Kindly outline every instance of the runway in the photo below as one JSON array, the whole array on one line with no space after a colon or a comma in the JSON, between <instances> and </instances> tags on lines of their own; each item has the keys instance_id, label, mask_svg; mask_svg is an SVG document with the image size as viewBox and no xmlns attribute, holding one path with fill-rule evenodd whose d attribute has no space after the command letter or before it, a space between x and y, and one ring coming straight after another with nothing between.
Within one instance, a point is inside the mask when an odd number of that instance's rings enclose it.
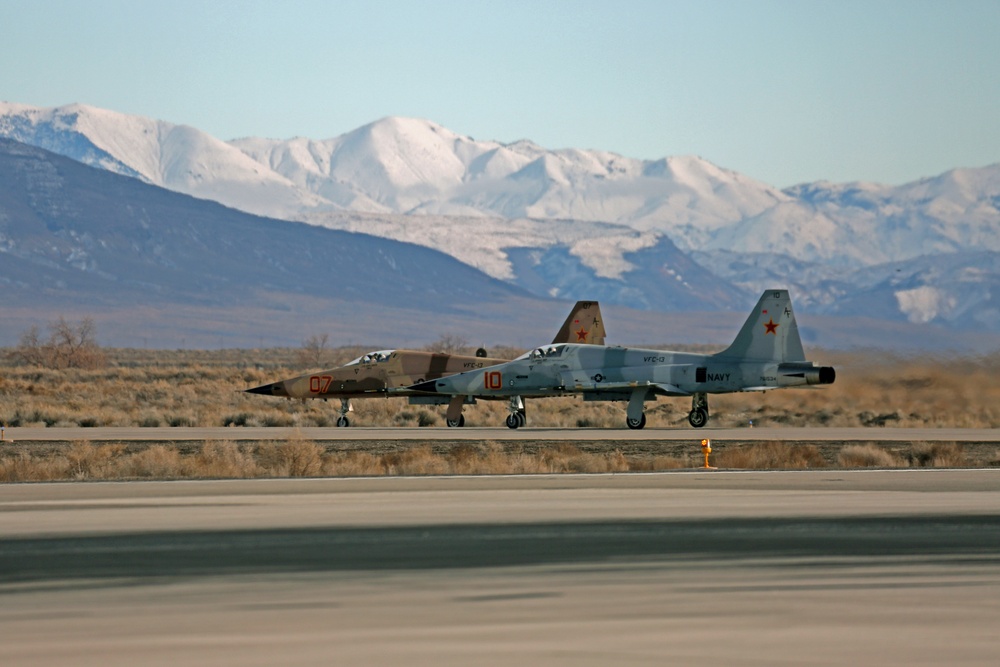
<instances>
[{"instance_id":1,"label":"runway","mask_svg":"<svg viewBox=\"0 0 1000 667\"><path fill-rule=\"evenodd\" d=\"M899 442L949 441L962 442L1000 442L1000 429L930 428L842 428L809 427L645 429L640 430L583 428L579 429L549 428L401 428L351 427L347 428L225 427L205 428L193 427L116 428L55 427L51 428L8 428L5 432L6 439L18 442L43 442L85 440L96 441L146 441L155 442L221 440L225 439L245 441L287 439L290 435L320 441L485 441L573 441L577 442L614 441L697 441L705 437L719 440L820 442L827 441L858 442L862 441Z\"/></svg>"},{"instance_id":2,"label":"runway","mask_svg":"<svg viewBox=\"0 0 1000 667\"><path fill-rule=\"evenodd\" d=\"M355 665L663 665L997 664L1000 654L1000 470L833 471L765 473L690 472L658 474L38 484L0 485L0 620L6 665L324 664Z\"/></svg>"}]
</instances>

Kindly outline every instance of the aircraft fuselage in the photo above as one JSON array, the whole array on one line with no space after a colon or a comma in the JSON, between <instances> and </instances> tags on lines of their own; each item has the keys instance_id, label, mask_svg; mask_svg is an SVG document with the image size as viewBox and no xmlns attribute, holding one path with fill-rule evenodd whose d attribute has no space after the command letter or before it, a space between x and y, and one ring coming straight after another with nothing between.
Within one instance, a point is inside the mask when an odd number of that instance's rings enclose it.
<instances>
[{"instance_id":1,"label":"aircraft fuselage","mask_svg":"<svg viewBox=\"0 0 1000 667\"><path fill-rule=\"evenodd\" d=\"M551 396L572 393L621 394L646 385L655 393L678 396L700 393L725 393L831 382L832 369L825 370L809 362L792 362L758 361L651 349L565 344L539 348L513 361L425 383L413 389L443 393L482 396Z\"/></svg>"}]
</instances>

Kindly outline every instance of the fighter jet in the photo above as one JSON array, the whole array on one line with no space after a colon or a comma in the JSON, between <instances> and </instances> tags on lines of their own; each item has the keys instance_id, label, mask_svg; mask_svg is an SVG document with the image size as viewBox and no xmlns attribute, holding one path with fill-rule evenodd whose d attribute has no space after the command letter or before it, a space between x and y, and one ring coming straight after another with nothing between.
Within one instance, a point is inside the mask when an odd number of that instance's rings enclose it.
<instances>
[{"instance_id":1,"label":"fighter jet","mask_svg":"<svg viewBox=\"0 0 1000 667\"><path fill-rule=\"evenodd\" d=\"M522 398L582 394L584 401L627 401L626 424L630 429L642 429L646 423L645 402L661 396L690 396L693 404L687 419L693 428L704 427L709 419L708 394L766 390L794 386L832 384L835 379L835 368L818 366L806 359L787 290L774 289L764 292L732 344L722 352L710 355L623 347L603 347L570 343L542 346L510 362L412 385L412 391L468 397L493 398L510 397L510 414L505 422L509 428L517 428L525 424Z\"/></svg>"},{"instance_id":2,"label":"fighter jet","mask_svg":"<svg viewBox=\"0 0 1000 667\"><path fill-rule=\"evenodd\" d=\"M484 349L478 350L476 356L469 356L412 350L386 349L367 353L342 366L267 384L244 390L249 393L297 399L340 399L341 405L337 421L339 427L349 427L348 413L352 411L351 399L407 395L412 404L449 405L445 423L451 427L464 426L463 404L475 402L475 398L419 395L409 390L408 386L434 380L464 371L487 368L509 360L487 357ZM555 337L553 343L579 342L599 346L603 345L606 334L598 302L578 301Z\"/></svg>"}]
</instances>

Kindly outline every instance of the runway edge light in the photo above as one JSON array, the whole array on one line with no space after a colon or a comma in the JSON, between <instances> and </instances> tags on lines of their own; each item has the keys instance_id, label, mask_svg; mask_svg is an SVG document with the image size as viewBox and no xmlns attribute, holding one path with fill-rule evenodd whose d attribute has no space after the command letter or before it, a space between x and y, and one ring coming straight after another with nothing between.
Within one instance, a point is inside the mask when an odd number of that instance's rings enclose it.
<instances>
[{"instance_id":1,"label":"runway edge light","mask_svg":"<svg viewBox=\"0 0 1000 667\"><path fill-rule=\"evenodd\" d=\"M701 444L705 459L705 463L702 469L718 469L709 465L709 458L711 451L711 440L707 438L701 440Z\"/></svg>"}]
</instances>

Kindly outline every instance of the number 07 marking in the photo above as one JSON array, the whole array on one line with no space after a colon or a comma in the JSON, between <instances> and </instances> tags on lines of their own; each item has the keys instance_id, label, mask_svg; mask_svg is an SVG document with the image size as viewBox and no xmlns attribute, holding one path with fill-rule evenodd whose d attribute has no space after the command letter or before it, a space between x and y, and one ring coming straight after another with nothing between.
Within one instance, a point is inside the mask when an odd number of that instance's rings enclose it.
<instances>
[{"instance_id":1,"label":"number 07 marking","mask_svg":"<svg viewBox=\"0 0 1000 667\"><path fill-rule=\"evenodd\" d=\"M329 375L325 375L321 376L310 376L310 393L326 393L332 383L333 377Z\"/></svg>"}]
</instances>

